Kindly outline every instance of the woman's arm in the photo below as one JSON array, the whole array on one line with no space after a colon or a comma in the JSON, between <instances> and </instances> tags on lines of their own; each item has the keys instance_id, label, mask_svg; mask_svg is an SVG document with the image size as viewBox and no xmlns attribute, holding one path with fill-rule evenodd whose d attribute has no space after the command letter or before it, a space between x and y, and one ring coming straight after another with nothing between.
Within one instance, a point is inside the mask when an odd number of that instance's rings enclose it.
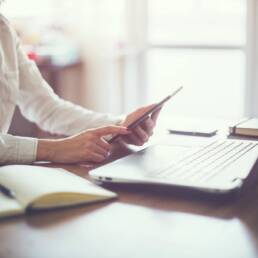
<instances>
[{"instance_id":1,"label":"woman's arm","mask_svg":"<svg viewBox=\"0 0 258 258\"><path fill-rule=\"evenodd\" d=\"M20 88L19 90L18 105L23 115L38 125L43 129L50 132L65 135L72 135L87 129L110 125L119 123L121 119L115 116L94 112L81 107L59 98L53 91L52 89L42 77L35 63L28 59L28 58L21 46L18 38L16 38L17 42L17 57L19 76L19 84Z\"/></svg>"},{"instance_id":2,"label":"woman's arm","mask_svg":"<svg viewBox=\"0 0 258 258\"><path fill-rule=\"evenodd\" d=\"M139 109L128 116L122 122L119 118L104 114L93 112L60 99L51 89L41 76L35 64L29 60L21 47L19 42L10 26L2 18L0 25L3 26L4 31L8 31L10 37L7 46L13 50L14 55L10 60L17 69L19 76L19 86L15 91L16 101L23 114L32 121L36 122L42 128L51 132L70 135L74 136L58 140L41 140L30 138L13 136L8 134L0 133L0 164L26 163L30 163L36 160L45 160L64 163L86 161L98 161L103 160L108 153L111 147L101 136L112 134L128 134L123 127L119 129L112 127L87 130L79 134L75 135L86 128L101 127L119 122L123 126L127 126L130 121L136 119L145 109ZM152 132L156 119L151 118L145 121L144 125L134 129L132 137L123 138L126 142L141 145L147 141Z\"/></svg>"},{"instance_id":3,"label":"woman's arm","mask_svg":"<svg viewBox=\"0 0 258 258\"><path fill-rule=\"evenodd\" d=\"M28 164L37 161L46 161L62 163L94 162L102 162L107 158L111 151L112 146L102 137L111 134L120 134L125 135L130 133L125 127L115 126L109 126L100 128L87 130L79 134L70 137L59 139L50 140L13 136L9 134L0 134L0 165L13 164Z\"/></svg>"},{"instance_id":4,"label":"woman's arm","mask_svg":"<svg viewBox=\"0 0 258 258\"><path fill-rule=\"evenodd\" d=\"M38 141L38 148L36 160L46 160L59 163L69 163L92 162L101 162L105 160L111 153L113 147L102 137L111 134L117 134L126 135L131 133L124 127L114 126L108 126L95 129L90 129L76 135L62 139L54 140L47 140L43 139Z\"/></svg>"}]
</instances>

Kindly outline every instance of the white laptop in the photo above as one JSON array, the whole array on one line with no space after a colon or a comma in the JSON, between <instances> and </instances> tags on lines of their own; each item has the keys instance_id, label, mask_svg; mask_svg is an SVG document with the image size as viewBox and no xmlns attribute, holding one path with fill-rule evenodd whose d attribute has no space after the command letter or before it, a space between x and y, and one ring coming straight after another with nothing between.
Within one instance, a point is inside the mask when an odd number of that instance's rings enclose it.
<instances>
[{"instance_id":1,"label":"white laptop","mask_svg":"<svg viewBox=\"0 0 258 258\"><path fill-rule=\"evenodd\" d=\"M224 139L222 140L215 140L208 143L204 146L196 148L191 148L182 146L168 145L156 145L148 147L140 151L106 165L90 171L90 175L93 179L98 180L103 182L145 184L151 184L166 185L196 189L207 192L218 193L228 193L241 187L249 175L256 162L258 155L258 142L254 141L236 140Z\"/></svg>"}]
</instances>

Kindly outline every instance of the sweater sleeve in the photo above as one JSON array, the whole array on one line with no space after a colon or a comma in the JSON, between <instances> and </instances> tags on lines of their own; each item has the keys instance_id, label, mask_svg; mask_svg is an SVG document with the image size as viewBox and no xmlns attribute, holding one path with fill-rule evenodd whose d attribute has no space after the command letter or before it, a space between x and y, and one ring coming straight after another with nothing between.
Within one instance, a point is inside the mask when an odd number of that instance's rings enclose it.
<instances>
[{"instance_id":1,"label":"sweater sleeve","mask_svg":"<svg viewBox=\"0 0 258 258\"><path fill-rule=\"evenodd\" d=\"M0 134L0 164L26 164L34 162L36 160L37 144L38 142L36 138L22 137L15 136L8 134Z\"/></svg>"},{"instance_id":2,"label":"sweater sleeve","mask_svg":"<svg viewBox=\"0 0 258 258\"><path fill-rule=\"evenodd\" d=\"M19 43L19 39L17 39L17 53L19 76L19 84L18 105L23 115L38 125L43 129L52 133L67 135L71 135L90 128L94 128L116 124L121 121L121 118L108 114L95 112L71 103L60 98L54 93L52 89L42 77L35 63L29 60Z\"/></svg>"}]
</instances>

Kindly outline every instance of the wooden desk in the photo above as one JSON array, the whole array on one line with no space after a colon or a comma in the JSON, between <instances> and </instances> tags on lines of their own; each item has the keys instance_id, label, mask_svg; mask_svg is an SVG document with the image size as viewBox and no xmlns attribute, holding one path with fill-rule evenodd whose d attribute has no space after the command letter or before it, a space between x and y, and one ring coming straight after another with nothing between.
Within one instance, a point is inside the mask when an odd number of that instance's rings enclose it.
<instances>
[{"instance_id":1,"label":"wooden desk","mask_svg":"<svg viewBox=\"0 0 258 258\"><path fill-rule=\"evenodd\" d=\"M179 195L167 189L163 189L140 187L122 187L114 186L109 188L119 193L119 200L68 209L34 213L27 216L9 219L0 222L0 258L13 257L31 258L42 257L78 257L133 258L137 257L160 258L202 257L249 258L258 257L258 186L251 189L237 199L225 201L214 201L190 195ZM63 166L67 169L86 178L90 168L77 166ZM127 150L119 153L125 154Z\"/></svg>"}]
</instances>

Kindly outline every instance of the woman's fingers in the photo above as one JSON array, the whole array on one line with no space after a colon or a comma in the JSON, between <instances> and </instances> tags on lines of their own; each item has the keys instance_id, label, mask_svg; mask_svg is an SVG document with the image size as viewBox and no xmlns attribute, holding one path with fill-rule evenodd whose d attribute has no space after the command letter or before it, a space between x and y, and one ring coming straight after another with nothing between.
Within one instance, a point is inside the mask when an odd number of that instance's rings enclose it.
<instances>
[{"instance_id":1,"label":"woman's fingers","mask_svg":"<svg viewBox=\"0 0 258 258\"><path fill-rule=\"evenodd\" d=\"M104 157L108 157L109 153L109 151L96 144L92 146L92 152L96 153L103 156Z\"/></svg>"},{"instance_id":2,"label":"woman's fingers","mask_svg":"<svg viewBox=\"0 0 258 258\"><path fill-rule=\"evenodd\" d=\"M112 147L111 144L110 144L105 140L102 138L96 138L96 144L100 146L102 148L109 152L110 152Z\"/></svg>"},{"instance_id":3,"label":"woman's fingers","mask_svg":"<svg viewBox=\"0 0 258 258\"><path fill-rule=\"evenodd\" d=\"M147 141L149 137L148 133L143 130L141 126L137 126L133 131L136 135L141 141L145 142Z\"/></svg>"},{"instance_id":4,"label":"woman's fingers","mask_svg":"<svg viewBox=\"0 0 258 258\"><path fill-rule=\"evenodd\" d=\"M94 130L94 133L95 135L100 137L112 134L124 134L122 135L129 134L130 132L126 127L120 126L107 126L105 127L99 128Z\"/></svg>"},{"instance_id":5,"label":"woman's fingers","mask_svg":"<svg viewBox=\"0 0 258 258\"><path fill-rule=\"evenodd\" d=\"M90 132L90 138L87 140L90 141L90 142L87 148L90 150L90 155L86 158L90 161L97 162L103 162L109 155L111 151L112 146L106 141L101 137L112 134L118 134L127 135L131 133L127 129L127 128L120 126L108 126L106 127L99 128L91 130L90 130L86 133Z\"/></svg>"},{"instance_id":6,"label":"woman's fingers","mask_svg":"<svg viewBox=\"0 0 258 258\"><path fill-rule=\"evenodd\" d=\"M88 158L89 158L90 161L97 162L103 162L106 158L106 157L100 154L93 152L91 152L91 153Z\"/></svg>"},{"instance_id":7,"label":"woman's fingers","mask_svg":"<svg viewBox=\"0 0 258 258\"><path fill-rule=\"evenodd\" d=\"M156 111L152 113L151 118L153 121L155 125L156 123L158 118L161 110L162 108L162 107Z\"/></svg>"},{"instance_id":8,"label":"woman's fingers","mask_svg":"<svg viewBox=\"0 0 258 258\"><path fill-rule=\"evenodd\" d=\"M125 141L126 142L129 144L133 144L138 146L142 146L144 143L141 139L134 134L129 134L131 135L124 136L123 138Z\"/></svg>"},{"instance_id":9,"label":"woman's fingers","mask_svg":"<svg viewBox=\"0 0 258 258\"><path fill-rule=\"evenodd\" d=\"M141 126L146 132L149 136L152 136L154 127L155 127L155 124L151 118L149 118L145 120Z\"/></svg>"},{"instance_id":10,"label":"woman's fingers","mask_svg":"<svg viewBox=\"0 0 258 258\"><path fill-rule=\"evenodd\" d=\"M135 121L141 117L147 112L152 109L155 105L156 104L153 104L139 108L133 112L128 115L127 116L122 124L122 125L126 127L128 126Z\"/></svg>"}]
</instances>

